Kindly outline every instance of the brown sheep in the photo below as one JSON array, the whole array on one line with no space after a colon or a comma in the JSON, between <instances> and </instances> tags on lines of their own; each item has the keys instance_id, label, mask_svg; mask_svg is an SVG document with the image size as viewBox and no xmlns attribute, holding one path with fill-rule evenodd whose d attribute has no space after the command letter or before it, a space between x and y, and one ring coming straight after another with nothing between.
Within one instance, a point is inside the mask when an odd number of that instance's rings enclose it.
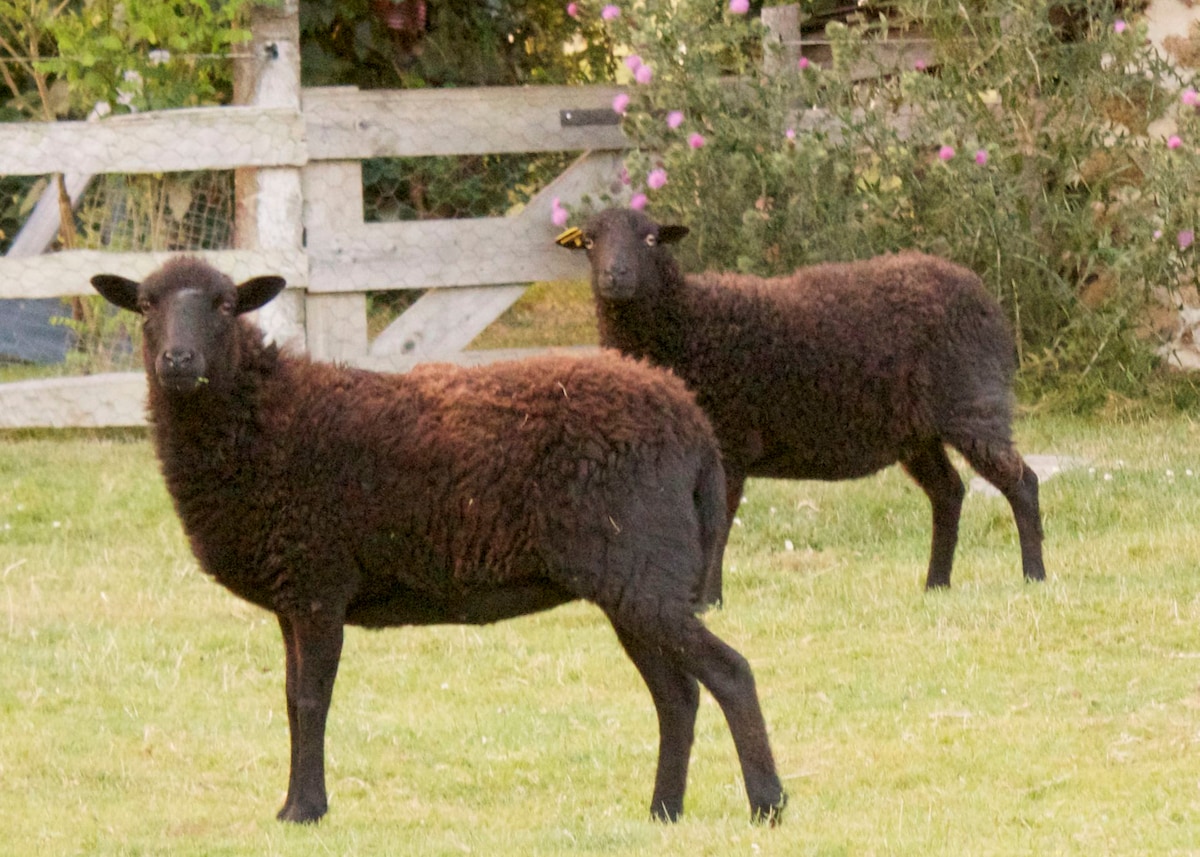
<instances>
[{"instance_id":1,"label":"brown sheep","mask_svg":"<svg viewBox=\"0 0 1200 857\"><path fill-rule=\"evenodd\" d=\"M178 257L140 283L114 275L95 276L91 282L111 303L142 314L152 436L169 492L201 568L233 593L276 614L284 638L291 763L283 820L311 823L325 814L324 732L346 624L373 627L446 623L485 624L583 598L600 606L650 690L660 722L660 751L651 813L673 821L681 810L701 682L717 698L734 738L754 819L774 821L784 805L750 666L697 619L724 545L724 494L719 452L707 420L681 382L658 370L628 359L547 357L470 369L426 367L407 375L386 375L311 361L264 344L261 331L240 316L271 300L285 285L279 277L259 277L238 285L199 259Z\"/></svg>"},{"instance_id":2,"label":"brown sheep","mask_svg":"<svg viewBox=\"0 0 1200 857\"><path fill-rule=\"evenodd\" d=\"M933 507L932 549L925 587L949 587L964 489L943 445L957 448L976 471L999 489L1011 505L1018 531L1025 579L1044 580L1037 478L1013 445L1011 433L1015 345L1002 311L974 273L945 260L913 252L849 263L815 265L778 278L712 273L683 275L666 246L687 235L687 227L659 225L639 211L613 208L594 215L582 229L569 229L558 238L560 246L588 251L602 345L669 368L685 380L712 421L721 444L726 476L727 520L731 525L747 476L829 480L860 478L898 461L926 493Z\"/></svg>"}]
</instances>

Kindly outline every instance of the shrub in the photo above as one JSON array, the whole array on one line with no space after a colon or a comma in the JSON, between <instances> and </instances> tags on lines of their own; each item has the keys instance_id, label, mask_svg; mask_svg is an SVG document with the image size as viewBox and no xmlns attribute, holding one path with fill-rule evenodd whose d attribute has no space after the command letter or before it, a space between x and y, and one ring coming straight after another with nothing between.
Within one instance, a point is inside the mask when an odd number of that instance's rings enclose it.
<instances>
[{"instance_id":1,"label":"shrub","mask_svg":"<svg viewBox=\"0 0 1200 857\"><path fill-rule=\"evenodd\" d=\"M827 58L791 61L777 74L762 73L762 23L733 3L645 0L623 6L609 25L634 56L625 65L648 68L632 86L623 124L637 146L626 161L634 190L645 193L658 220L682 219L694 237L681 251L685 264L771 274L822 260L847 259L914 247L947 256L978 271L1005 306L1017 330L1024 392L1040 396L1060 388L1077 404L1091 406L1110 393L1143 395L1156 365L1153 307L1176 303L1196 286L1195 250L1188 243L1197 226L1200 126L1193 106L1181 104L1182 73L1147 44L1144 25L1122 20L1120 4L1027 2L971 3L900 0L828 25L811 46ZM925 61L906 60L863 76L878 41L919 35L927 39Z\"/></svg>"}]
</instances>

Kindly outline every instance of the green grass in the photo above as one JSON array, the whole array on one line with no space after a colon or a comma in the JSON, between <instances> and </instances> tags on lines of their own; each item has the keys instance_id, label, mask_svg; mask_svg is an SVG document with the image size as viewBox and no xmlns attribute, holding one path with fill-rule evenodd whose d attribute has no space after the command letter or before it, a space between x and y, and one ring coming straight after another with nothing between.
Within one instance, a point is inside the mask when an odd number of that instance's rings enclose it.
<instances>
[{"instance_id":1,"label":"green grass","mask_svg":"<svg viewBox=\"0 0 1200 857\"><path fill-rule=\"evenodd\" d=\"M778 761L792 799L782 827L752 827L727 728L707 694L701 709L684 822L669 828L647 821L657 736L650 698L595 608L580 604L486 628L349 630L327 736L331 813L319 826L296 828L273 821L287 782L282 650L273 618L233 597L199 573L176 523L148 445L141 433L0 435L0 855L553 854L1150 854L1191 852L1200 826L1200 583L1200 536L1200 429L1184 416L1121 423L1039 415L1017 426L1023 450L1073 455L1089 463L1043 484L1048 582L1036 587L1021 582L1014 528L1005 501L971 493L966 502L952 591L928 595L921 591L929 539L928 503L897 468L852 484L750 482L726 562L727 606L706 621L753 664Z\"/></svg>"},{"instance_id":2,"label":"green grass","mask_svg":"<svg viewBox=\"0 0 1200 857\"><path fill-rule=\"evenodd\" d=\"M895 468L867 480L843 484L751 482L726 559L726 608L706 617L711 627L751 659L791 804L780 829L753 828L727 730L709 696L702 704L684 822L668 828L647 821L657 737L651 700L596 609L581 604L487 628L349 630L329 727L327 758L332 813L318 826L297 828L274 822L288 776L282 649L274 619L228 594L198 572L172 512L146 439L140 432L0 434L0 855L596 854L605 855L1136 854L1195 853L1200 814L1200 632L1199 541L1200 429L1184 416L1130 419L1141 408L1114 404L1115 419L1030 415L1018 427L1022 450L1074 456L1087 464L1043 484L1048 582L1036 587L1022 583L1014 527L1004 500L971 493L966 500L953 590L928 596L920 590L928 557L929 511L923 494ZM537 285L474 344L486 348L595 342L590 300L585 283Z\"/></svg>"},{"instance_id":3,"label":"green grass","mask_svg":"<svg viewBox=\"0 0 1200 857\"><path fill-rule=\"evenodd\" d=\"M49 377L56 377L63 374L62 368L50 365L0 361L0 384Z\"/></svg>"}]
</instances>

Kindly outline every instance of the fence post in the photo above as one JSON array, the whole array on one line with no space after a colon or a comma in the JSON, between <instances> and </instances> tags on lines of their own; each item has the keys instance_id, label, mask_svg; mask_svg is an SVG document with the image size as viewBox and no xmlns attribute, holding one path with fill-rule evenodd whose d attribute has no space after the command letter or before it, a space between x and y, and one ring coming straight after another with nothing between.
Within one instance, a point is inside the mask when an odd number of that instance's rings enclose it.
<instances>
[{"instance_id":1,"label":"fence post","mask_svg":"<svg viewBox=\"0 0 1200 857\"><path fill-rule=\"evenodd\" d=\"M800 9L799 5L782 5L778 6L763 6L761 13L761 20L765 30L763 38L763 70L769 76L796 69L801 54Z\"/></svg>"},{"instance_id":2,"label":"fence post","mask_svg":"<svg viewBox=\"0 0 1200 857\"><path fill-rule=\"evenodd\" d=\"M234 77L234 103L242 105L301 110L299 15L299 0L283 0L276 6L255 6L251 13L252 40L235 62ZM235 171L235 241L238 249L301 249L303 245L301 170L290 168L243 168ZM296 283L258 313L258 321L274 342L303 346L305 342L304 283Z\"/></svg>"},{"instance_id":3,"label":"fence post","mask_svg":"<svg viewBox=\"0 0 1200 857\"><path fill-rule=\"evenodd\" d=\"M363 220L362 165L358 160L312 162L303 169L304 219L308 253L317 258L336 252L336 235L361 225ZM365 291L334 294L309 294L305 302L305 317L308 349L311 356L318 360L350 362L360 360L368 354L367 301Z\"/></svg>"}]
</instances>

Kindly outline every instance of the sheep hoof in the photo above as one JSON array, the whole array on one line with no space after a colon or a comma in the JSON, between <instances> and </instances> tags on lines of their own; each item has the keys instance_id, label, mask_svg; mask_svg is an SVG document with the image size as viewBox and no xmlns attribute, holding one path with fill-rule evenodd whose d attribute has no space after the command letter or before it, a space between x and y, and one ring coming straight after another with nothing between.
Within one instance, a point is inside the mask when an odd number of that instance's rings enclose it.
<instances>
[{"instance_id":1,"label":"sheep hoof","mask_svg":"<svg viewBox=\"0 0 1200 857\"><path fill-rule=\"evenodd\" d=\"M949 590L951 586L949 576L937 576L931 575L926 579L925 590L929 592L944 591Z\"/></svg>"},{"instance_id":2,"label":"sheep hoof","mask_svg":"<svg viewBox=\"0 0 1200 857\"><path fill-rule=\"evenodd\" d=\"M327 810L327 804L311 807L303 807L298 804L287 803L277 814L277 820L287 822L301 824L315 824L324 816Z\"/></svg>"},{"instance_id":3,"label":"sheep hoof","mask_svg":"<svg viewBox=\"0 0 1200 857\"><path fill-rule=\"evenodd\" d=\"M772 804L752 808L752 822L756 824L766 824L772 828L781 823L783 813L788 801L787 792L780 792L778 799Z\"/></svg>"},{"instance_id":4,"label":"sheep hoof","mask_svg":"<svg viewBox=\"0 0 1200 857\"><path fill-rule=\"evenodd\" d=\"M677 823L682 815L682 806L678 805L669 807L664 803L659 803L651 806L651 816L654 821L665 823Z\"/></svg>"}]
</instances>

